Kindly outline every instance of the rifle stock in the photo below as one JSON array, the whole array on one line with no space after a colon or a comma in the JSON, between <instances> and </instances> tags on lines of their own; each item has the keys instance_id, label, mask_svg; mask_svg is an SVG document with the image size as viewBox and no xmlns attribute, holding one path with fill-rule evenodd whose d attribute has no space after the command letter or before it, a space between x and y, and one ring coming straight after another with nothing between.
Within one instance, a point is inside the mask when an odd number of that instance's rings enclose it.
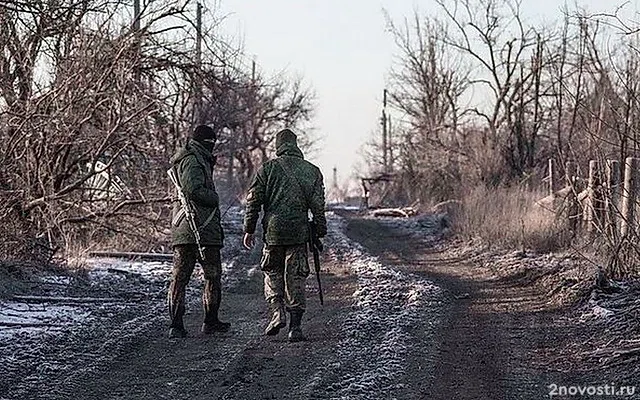
<instances>
[{"instance_id":1,"label":"rifle stock","mask_svg":"<svg viewBox=\"0 0 640 400\"><path fill-rule=\"evenodd\" d=\"M317 235L316 229L314 221L309 221L309 227L310 233L309 242L313 255L314 264L314 268L316 275L318 285L319 293L320 304L323 305L323 292L321 283L320 272L320 263L319 252L323 250L322 242L320 240Z\"/></svg>"}]
</instances>

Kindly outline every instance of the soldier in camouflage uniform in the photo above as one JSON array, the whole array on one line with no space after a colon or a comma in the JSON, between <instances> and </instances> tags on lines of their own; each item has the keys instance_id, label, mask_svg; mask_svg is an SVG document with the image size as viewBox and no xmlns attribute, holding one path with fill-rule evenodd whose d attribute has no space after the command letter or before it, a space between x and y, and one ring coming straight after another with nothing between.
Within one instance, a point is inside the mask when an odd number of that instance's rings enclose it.
<instances>
[{"instance_id":1,"label":"soldier in camouflage uniform","mask_svg":"<svg viewBox=\"0 0 640 400\"><path fill-rule=\"evenodd\" d=\"M171 322L169 337L185 337L187 333L183 323L183 316L185 312L185 296L186 288L195 266L196 261L200 262L204 272L205 284L203 296L204 319L201 331L205 334L229 330L230 324L219 320L218 315L221 299L221 257L220 252L224 236L222 229L218 195L213 180L213 168L215 164L215 158L212 154L216 139L215 130L205 125L200 125L194 131L184 147L178 150L172 158L171 162L183 192L195 211L195 220L200 236L200 243L204 250L204 261L200 258L194 235L179 202L174 205L172 224L172 241L174 252L174 264L168 297Z\"/></svg>"},{"instance_id":2,"label":"soldier in camouflage uniform","mask_svg":"<svg viewBox=\"0 0 640 400\"><path fill-rule=\"evenodd\" d=\"M291 131L286 129L276 134L276 158L266 162L259 171L253 181L248 193L244 226L244 246L249 249L255 245L254 235L260 210L264 211L262 222L264 246L261 267L264 273L264 295L272 313L272 318L265 330L265 335L275 335L286 326L285 306L290 315L289 333L288 337L291 342L305 340L301 328L302 317L306 307L305 292L305 283L310 271L307 255L307 243L309 239L308 210L312 213L318 236L323 237L327 231L324 210L325 206L323 176L317 167L304 159L302 152L298 147L296 135Z\"/></svg>"}]
</instances>

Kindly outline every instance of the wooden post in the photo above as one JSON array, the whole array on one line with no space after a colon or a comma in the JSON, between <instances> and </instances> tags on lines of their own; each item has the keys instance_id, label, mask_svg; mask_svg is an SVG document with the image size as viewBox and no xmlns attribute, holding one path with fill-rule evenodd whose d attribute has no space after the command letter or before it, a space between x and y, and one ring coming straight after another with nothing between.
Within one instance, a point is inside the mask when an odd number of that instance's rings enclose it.
<instances>
[{"instance_id":1,"label":"wooden post","mask_svg":"<svg viewBox=\"0 0 640 400\"><path fill-rule=\"evenodd\" d=\"M392 131L392 127L391 116L387 116L387 140L389 164L389 170L392 171L393 169L394 159L393 152Z\"/></svg>"},{"instance_id":2,"label":"wooden post","mask_svg":"<svg viewBox=\"0 0 640 400\"><path fill-rule=\"evenodd\" d=\"M613 239L617 232L617 217L619 213L620 183L620 172L619 161L615 160L607 160L607 193L605 199L605 208L606 234Z\"/></svg>"},{"instance_id":3,"label":"wooden post","mask_svg":"<svg viewBox=\"0 0 640 400\"><path fill-rule=\"evenodd\" d=\"M383 94L383 99L382 122L381 120L382 128L382 139L383 161L383 172L386 173L388 172L388 154L387 131L387 116L386 112L387 98L387 89L384 89Z\"/></svg>"},{"instance_id":4,"label":"wooden post","mask_svg":"<svg viewBox=\"0 0 640 400\"><path fill-rule=\"evenodd\" d=\"M567 215L570 229L575 232L577 230L581 215L578 200L579 189L577 183L577 173L578 169L577 163L573 162L566 162L565 167L565 179L566 185L569 189L569 193L567 197Z\"/></svg>"},{"instance_id":5,"label":"wooden post","mask_svg":"<svg viewBox=\"0 0 640 400\"><path fill-rule=\"evenodd\" d=\"M234 186L234 172L235 150L236 144L235 129L226 128L225 130L228 136L228 153L227 176L227 181L228 189L230 193L235 193Z\"/></svg>"},{"instance_id":6,"label":"wooden post","mask_svg":"<svg viewBox=\"0 0 640 400\"><path fill-rule=\"evenodd\" d=\"M598 169L597 161L593 160L590 160L589 165L589 172L588 185L587 189L588 197L586 206L584 210L585 216L586 229L588 233L593 233L595 229L596 212L595 207L596 207L595 200L596 195L595 194L596 187L598 183L597 180L597 167Z\"/></svg>"},{"instance_id":7,"label":"wooden post","mask_svg":"<svg viewBox=\"0 0 640 400\"><path fill-rule=\"evenodd\" d=\"M638 169L640 166L640 158L628 157L625 161L625 168L624 185L622 195L622 217L620 229L621 237L624 238L635 234L637 230L636 212L635 211L638 192Z\"/></svg>"},{"instance_id":8,"label":"wooden post","mask_svg":"<svg viewBox=\"0 0 640 400\"><path fill-rule=\"evenodd\" d=\"M593 233L602 230L604 219L604 197L602 183L602 179L598 161L592 159L589 164L588 198L586 210L586 215L587 231Z\"/></svg>"},{"instance_id":9,"label":"wooden post","mask_svg":"<svg viewBox=\"0 0 640 400\"><path fill-rule=\"evenodd\" d=\"M548 162L548 168L549 188L549 195L553 197L555 194L555 181L554 168L554 164L553 159L549 159Z\"/></svg>"},{"instance_id":10,"label":"wooden post","mask_svg":"<svg viewBox=\"0 0 640 400\"><path fill-rule=\"evenodd\" d=\"M361 177L361 185L363 190L362 195L361 209L365 210L369 209L369 196L370 194L368 186L367 188L367 183L365 179Z\"/></svg>"}]
</instances>

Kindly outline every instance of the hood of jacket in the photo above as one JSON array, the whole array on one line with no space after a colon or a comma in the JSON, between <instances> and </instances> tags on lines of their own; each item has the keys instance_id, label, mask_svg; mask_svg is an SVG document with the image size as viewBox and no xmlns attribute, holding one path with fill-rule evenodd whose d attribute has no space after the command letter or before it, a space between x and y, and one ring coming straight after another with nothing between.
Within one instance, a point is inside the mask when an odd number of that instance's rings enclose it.
<instances>
[{"instance_id":1,"label":"hood of jacket","mask_svg":"<svg viewBox=\"0 0 640 400\"><path fill-rule=\"evenodd\" d=\"M291 156L305 159L304 158L304 155L295 142L291 141L284 141L276 150L276 154L278 157L283 156Z\"/></svg>"},{"instance_id":2,"label":"hood of jacket","mask_svg":"<svg viewBox=\"0 0 640 400\"><path fill-rule=\"evenodd\" d=\"M181 160L190 155L194 155L201 163L208 163L212 165L215 165L216 160L212 153L207 150L204 146L195 140L189 138L186 145L177 151L175 155L171 159L171 163L174 164L178 163Z\"/></svg>"}]
</instances>

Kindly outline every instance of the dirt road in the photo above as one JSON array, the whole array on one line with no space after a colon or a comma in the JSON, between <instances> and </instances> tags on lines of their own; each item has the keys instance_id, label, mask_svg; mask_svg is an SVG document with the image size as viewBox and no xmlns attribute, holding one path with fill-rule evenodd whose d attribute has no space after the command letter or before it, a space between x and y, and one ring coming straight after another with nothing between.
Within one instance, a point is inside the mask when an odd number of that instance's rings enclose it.
<instances>
[{"instance_id":1,"label":"dirt road","mask_svg":"<svg viewBox=\"0 0 640 400\"><path fill-rule=\"evenodd\" d=\"M571 335L554 321L554 314L542 310L544 299L517 279L498 279L488 267L445 256L442 245L434 245L440 229L436 219L426 221L418 232L400 227L394 221L354 217L332 217L324 257L325 307L319 307L314 277L308 279L309 305L303 324L309 341L290 345L284 333L274 338L260 335L268 317L262 297L261 273L255 268L259 252L234 254L232 264L227 265L222 317L234 324L230 333L204 337L197 332L200 324L199 292L202 284L196 277L189 292L190 302L186 321L190 336L185 340L167 339L165 302L157 296L120 316L124 322L101 328L109 334L88 336L82 341L83 354L92 354L92 360L74 363L79 354L74 341L51 349L69 366L51 371L31 367L26 380L15 367L2 371L7 378L0 387L0 399L346 399L548 399L549 385L576 381L582 377L553 371L546 357ZM165 280L154 283L153 292L164 289Z\"/></svg>"}]
</instances>

